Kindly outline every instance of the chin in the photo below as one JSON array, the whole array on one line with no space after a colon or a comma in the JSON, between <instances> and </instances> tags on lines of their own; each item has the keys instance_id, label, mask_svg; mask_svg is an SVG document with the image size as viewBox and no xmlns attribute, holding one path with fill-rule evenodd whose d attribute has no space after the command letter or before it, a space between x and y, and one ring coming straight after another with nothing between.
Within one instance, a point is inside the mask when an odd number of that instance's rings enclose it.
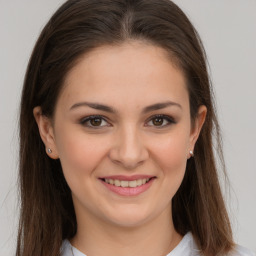
<instances>
[{"instance_id":1,"label":"chin","mask_svg":"<svg viewBox=\"0 0 256 256\"><path fill-rule=\"evenodd\" d=\"M141 226L148 222L156 216L153 216L152 212L150 213L141 209L136 209L133 207L129 207L129 209L126 208L119 211L117 210L112 214L111 215L113 216L106 216L106 217L111 224L119 227L128 228L133 228Z\"/></svg>"}]
</instances>

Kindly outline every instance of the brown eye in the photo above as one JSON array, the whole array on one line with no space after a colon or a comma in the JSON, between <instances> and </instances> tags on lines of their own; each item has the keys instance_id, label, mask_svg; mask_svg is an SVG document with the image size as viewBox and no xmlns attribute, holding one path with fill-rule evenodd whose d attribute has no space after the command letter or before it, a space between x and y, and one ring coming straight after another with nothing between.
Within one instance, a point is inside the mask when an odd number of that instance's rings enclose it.
<instances>
[{"instance_id":1,"label":"brown eye","mask_svg":"<svg viewBox=\"0 0 256 256\"><path fill-rule=\"evenodd\" d=\"M164 121L163 118L159 117L157 117L153 119L152 120L153 125L158 126L162 126Z\"/></svg>"},{"instance_id":2,"label":"brown eye","mask_svg":"<svg viewBox=\"0 0 256 256\"><path fill-rule=\"evenodd\" d=\"M174 119L172 117L164 115L158 115L151 117L151 118L147 124L148 126L162 128L166 127L172 124L175 124L176 123Z\"/></svg>"},{"instance_id":3,"label":"brown eye","mask_svg":"<svg viewBox=\"0 0 256 256\"><path fill-rule=\"evenodd\" d=\"M102 119L100 118L95 118L90 120L90 124L93 126L100 126L102 123Z\"/></svg>"},{"instance_id":4,"label":"brown eye","mask_svg":"<svg viewBox=\"0 0 256 256\"><path fill-rule=\"evenodd\" d=\"M85 118L80 121L81 124L86 127L91 128L102 128L110 125L109 124L104 118L105 117L99 116L89 116Z\"/></svg>"}]
</instances>

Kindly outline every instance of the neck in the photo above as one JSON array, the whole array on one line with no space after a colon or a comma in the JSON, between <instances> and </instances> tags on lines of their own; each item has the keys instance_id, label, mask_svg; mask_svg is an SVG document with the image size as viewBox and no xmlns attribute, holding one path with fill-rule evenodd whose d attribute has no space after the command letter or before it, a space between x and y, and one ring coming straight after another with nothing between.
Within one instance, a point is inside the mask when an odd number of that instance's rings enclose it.
<instances>
[{"instance_id":1,"label":"neck","mask_svg":"<svg viewBox=\"0 0 256 256\"><path fill-rule=\"evenodd\" d=\"M166 209L161 215L154 219L154 220L135 227L125 227L111 223L104 222L92 216L88 216L81 218L77 215L77 233L71 241L71 244L86 255L108 256L117 255L121 256L136 255L146 255L150 256L161 255L166 255L175 248L182 238L174 229L171 212L171 209Z\"/></svg>"}]
</instances>

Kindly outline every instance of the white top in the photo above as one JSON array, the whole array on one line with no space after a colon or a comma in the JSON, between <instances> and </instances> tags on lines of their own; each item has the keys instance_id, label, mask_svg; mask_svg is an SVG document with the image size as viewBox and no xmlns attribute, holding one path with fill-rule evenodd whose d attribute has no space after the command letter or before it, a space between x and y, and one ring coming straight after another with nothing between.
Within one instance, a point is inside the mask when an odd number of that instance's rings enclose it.
<instances>
[{"instance_id":1,"label":"white top","mask_svg":"<svg viewBox=\"0 0 256 256\"><path fill-rule=\"evenodd\" d=\"M165 256L200 256L200 254L195 242L191 233L189 231L183 238L179 244L167 255ZM85 254L81 252L70 244L70 242L66 239L65 241L64 239L61 249L61 256L86 256ZM228 254L228 256L256 256L253 252L241 246L236 246L235 250Z\"/></svg>"}]
</instances>

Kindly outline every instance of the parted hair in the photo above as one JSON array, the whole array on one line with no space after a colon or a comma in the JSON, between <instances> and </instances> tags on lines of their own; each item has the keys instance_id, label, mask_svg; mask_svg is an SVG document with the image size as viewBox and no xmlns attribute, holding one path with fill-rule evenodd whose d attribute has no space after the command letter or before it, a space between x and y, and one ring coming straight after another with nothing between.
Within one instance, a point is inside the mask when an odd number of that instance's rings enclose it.
<instances>
[{"instance_id":1,"label":"parted hair","mask_svg":"<svg viewBox=\"0 0 256 256\"><path fill-rule=\"evenodd\" d=\"M217 170L217 159L221 166L221 171L225 173L219 127L214 106L212 88L208 72L206 55L198 33L182 10L170 0L68 0L55 12L43 29L36 43L30 59L24 81L20 110L20 151L19 174L20 196L20 218L16 252L16 256L60 256L60 248L63 240L72 238L76 234L77 224L70 189L65 180L59 160L50 159L45 152L45 146L41 140L36 122L33 115L33 109L37 106L41 106L42 114L50 118L54 116L55 106L66 77L71 68L84 56L93 49L105 45L118 45L130 40L142 41L165 49L171 62L175 64L184 74L189 95L191 122L195 119L199 106L203 105L207 106L207 116L194 150L194 157L188 160L184 179L179 189L172 200L173 218L175 228L182 236L190 231L193 235L202 255L224 255L233 248L232 232L219 181L219 170ZM219 156L214 153L215 148Z\"/></svg>"}]
</instances>

